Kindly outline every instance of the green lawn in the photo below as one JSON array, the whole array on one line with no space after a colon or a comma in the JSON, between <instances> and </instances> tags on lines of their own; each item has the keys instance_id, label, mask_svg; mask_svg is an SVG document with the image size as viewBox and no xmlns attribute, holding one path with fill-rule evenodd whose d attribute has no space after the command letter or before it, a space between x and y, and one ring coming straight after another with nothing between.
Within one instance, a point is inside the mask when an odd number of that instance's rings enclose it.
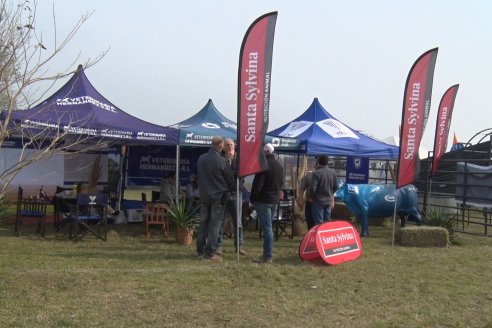
<instances>
[{"instance_id":1,"label":"green lawn","mask_svg":"<svg viewBox=\"0 0 492 328\"><path fill-rule=\"evenodd\" d=\"M178 246L173 237L145 239L140 225L112 225L107 243L87 236L82 242L74 243L63 234L55 234L50 226L44 240L26 226L22 237L14 237L12 224L0 224L0 327L488 327L492 327L492 238L457 234L458 244L445 248L404 248L391 245L392 227L370 226L371 237L363 240L363 254L358 260L335 266L300 261L297 254L300 238L289 239L283 236L275 245L274 263L266 266L252 263L250 257L261 254L261 242L256 231L246 231L245 249L249 252L237 262L230 239L225 242L224 262L212 263L195 259L194 246Z\"/></svg>"}]
</instances>

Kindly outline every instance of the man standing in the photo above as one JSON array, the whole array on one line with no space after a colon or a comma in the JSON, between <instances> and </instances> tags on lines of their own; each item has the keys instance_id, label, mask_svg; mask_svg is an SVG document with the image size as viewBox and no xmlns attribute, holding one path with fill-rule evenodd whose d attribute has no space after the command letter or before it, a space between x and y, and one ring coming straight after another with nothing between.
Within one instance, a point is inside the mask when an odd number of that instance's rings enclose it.
<instances>
[{"instance_id":1,"label":"man standing","mask_svg":"<svg viewBox=\"0 0 492 328\"><path fill-rule=\"evenodd\" d=\"M227 161L221 154L224 144L223 138L219 136L215 136L212 140L212 146L208 152L200 156L197 163L198 175L200 178L199 190L200 194L200 221L197 236L197 254L199 258L221 261L222 257L214 253L220 228L224 213L224 207L227 201L230 197L230 192L234 190L234 185L232 172Z\"/></svg>"},{"instance_id":2,"label":"man standing","mask_svg":"<svg viewBox=\"0 0 492 328\"><path fill-rule=\"evenodd\" d=\"M334 204L334 193L338 188L337 177L335 171L328 167L329 156L325 155L321 155L318 160L318 164L317 168L313 174L309 187L310 194L312 198L311 206L314 225L317 225L329 220L331 215L331 209Z\"/></svg>"},{"instance_id":3,"label":"man standing","mask_svg":"<svg viewBox=\"0 0 492 328\"><path fill-rule=\"evenodd\" d=\"M281 165L275 158L273 154L274 148L272 144L269 143L264 146L264 149L268 165L268 170L255 175L252 186L250 198L255 207L264 237L263 244L263 255L257 258L253 258L253 262L260 263L272 263L273 243L274 241L273 237L272 220L278 204L283 182L283 169Z\"/></svg>"},{"instance_id":4,"label":"man standing","mask_svg":"<svg viewBox=\"0 0 492 328\"><path fill-rule=\"evenodd\" d=\"M308 230L309 230L315 225L313 220L312 211L311 205L312 199L309 189L310 182L312 178L313 171L307 171L302 178L299 184L299 195L297 201L298 205L301 209L304 205L304 212Z\"/></svg>"},{"instance_id":5,"label":"man standing","mask_svg":"<svg viewBox=\"0 0 492 328\"><path fill-rule=\"evenodd\" d=\"M161 180L159 201L160 200L162 202L169 203L173 201L176 201L176 175L175 171L172 171L168 173L167 177L166 177Z\"/></svg>"},{"instance_id":6,"label":"man standing","mask_svg":"<svg viewBox=\"0 0 492 328\"><path fill-rule=\"evenodd\" d=\"M238 214L238 200L239 202L239 209L242 210L242 194L237 194L237 188L235 187L233 192L231 192L231 199L226 202L224 216L221 226L219 237L215 254L222 255L223 229L224 224L227 213L231 214L232 221L234 228L234 244L237 253L239 246L239 254L244 255L246 254L243 248L243 236L242 217L241 213ZM224 155L233 173L234 179L235 181L238 177L237 162L237 157L235 153L234 142L231 138L225 138ZM242 191L242 187L240 185L240 192Z\"/></svg>"}]
</instances>

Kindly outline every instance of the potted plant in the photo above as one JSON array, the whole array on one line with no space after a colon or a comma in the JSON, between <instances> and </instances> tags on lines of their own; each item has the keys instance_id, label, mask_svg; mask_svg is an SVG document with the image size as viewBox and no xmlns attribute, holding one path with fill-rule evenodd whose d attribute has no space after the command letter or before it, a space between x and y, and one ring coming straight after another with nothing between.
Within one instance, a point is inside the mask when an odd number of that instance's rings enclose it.
<instances>
[{"instance_id":1,"label":"potted plant","mask_svg":"<svg viewBox=\"0 0 492 328\"><path fill-rule=\"evenodd\" d=\"M171 199L168 210L170 219L175 225L175 229L174 229L176 241L181 244L186 245L191 244L193 235L193 233L196 229L198 225L199 219L199 205L193 202L188 203L183 200L176 201Z\"/></svg>"}]
</instances>

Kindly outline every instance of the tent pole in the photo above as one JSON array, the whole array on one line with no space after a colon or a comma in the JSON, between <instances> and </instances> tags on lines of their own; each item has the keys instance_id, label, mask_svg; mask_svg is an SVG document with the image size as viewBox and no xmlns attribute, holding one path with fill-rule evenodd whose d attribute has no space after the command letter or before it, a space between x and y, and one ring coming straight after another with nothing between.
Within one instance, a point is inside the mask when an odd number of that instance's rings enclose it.
<instances>
[{"instance_id":1,"label":"tent pole","mask_svg":"<svg viewBox=\"0 0 492 328\"><path fill-rule=\"evenodd\" d=\"M121 157L120 155L119 172L118 183L117 187L118 199L117 206L117 210L121 210L121 205L123 197L124 189L125 171L126 173L125 167L127 162L126 161L126 154L128 153L129 149L126 145L122 145L120 149Z\"/></svg>"},{"instance_id":2,"label":"tent pole","mask_svg":"<svg viewBox=\"0 0 492 328\"><path fill-rule=\"evenodd\" d=\"M179 187L180 177L179 173L180 163L180 145L177 145L176 148L176 184L175 182L176 188L176 201L179 201L179 191L180 185Z\"/></svg>"}]
</instances>

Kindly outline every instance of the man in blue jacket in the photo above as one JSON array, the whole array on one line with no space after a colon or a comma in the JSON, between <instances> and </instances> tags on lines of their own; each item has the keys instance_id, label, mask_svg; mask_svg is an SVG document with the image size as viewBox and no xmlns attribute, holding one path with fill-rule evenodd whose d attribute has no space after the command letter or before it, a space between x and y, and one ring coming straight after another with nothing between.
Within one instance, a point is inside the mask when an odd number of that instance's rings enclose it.
<instances>
[{"instance_id":1,"label":"man in blue jacket","mask_svg":"<svg viewBox=\"0 0 492 328\"><path fill-rule=\"evenodd\" d=\"M273 236L272 221L275 214L280 197L281 190L283 182L283 169L281 165L275 158L273 154L275 148L269 143L264 146L264 149L268 165L268 170L259 173L255 175L252 186L250 198L255 207L263 234L263 255L253 259L253 262L260 263L272 263L273 244L274 240Z\"/></svg>"}]
</instances>

